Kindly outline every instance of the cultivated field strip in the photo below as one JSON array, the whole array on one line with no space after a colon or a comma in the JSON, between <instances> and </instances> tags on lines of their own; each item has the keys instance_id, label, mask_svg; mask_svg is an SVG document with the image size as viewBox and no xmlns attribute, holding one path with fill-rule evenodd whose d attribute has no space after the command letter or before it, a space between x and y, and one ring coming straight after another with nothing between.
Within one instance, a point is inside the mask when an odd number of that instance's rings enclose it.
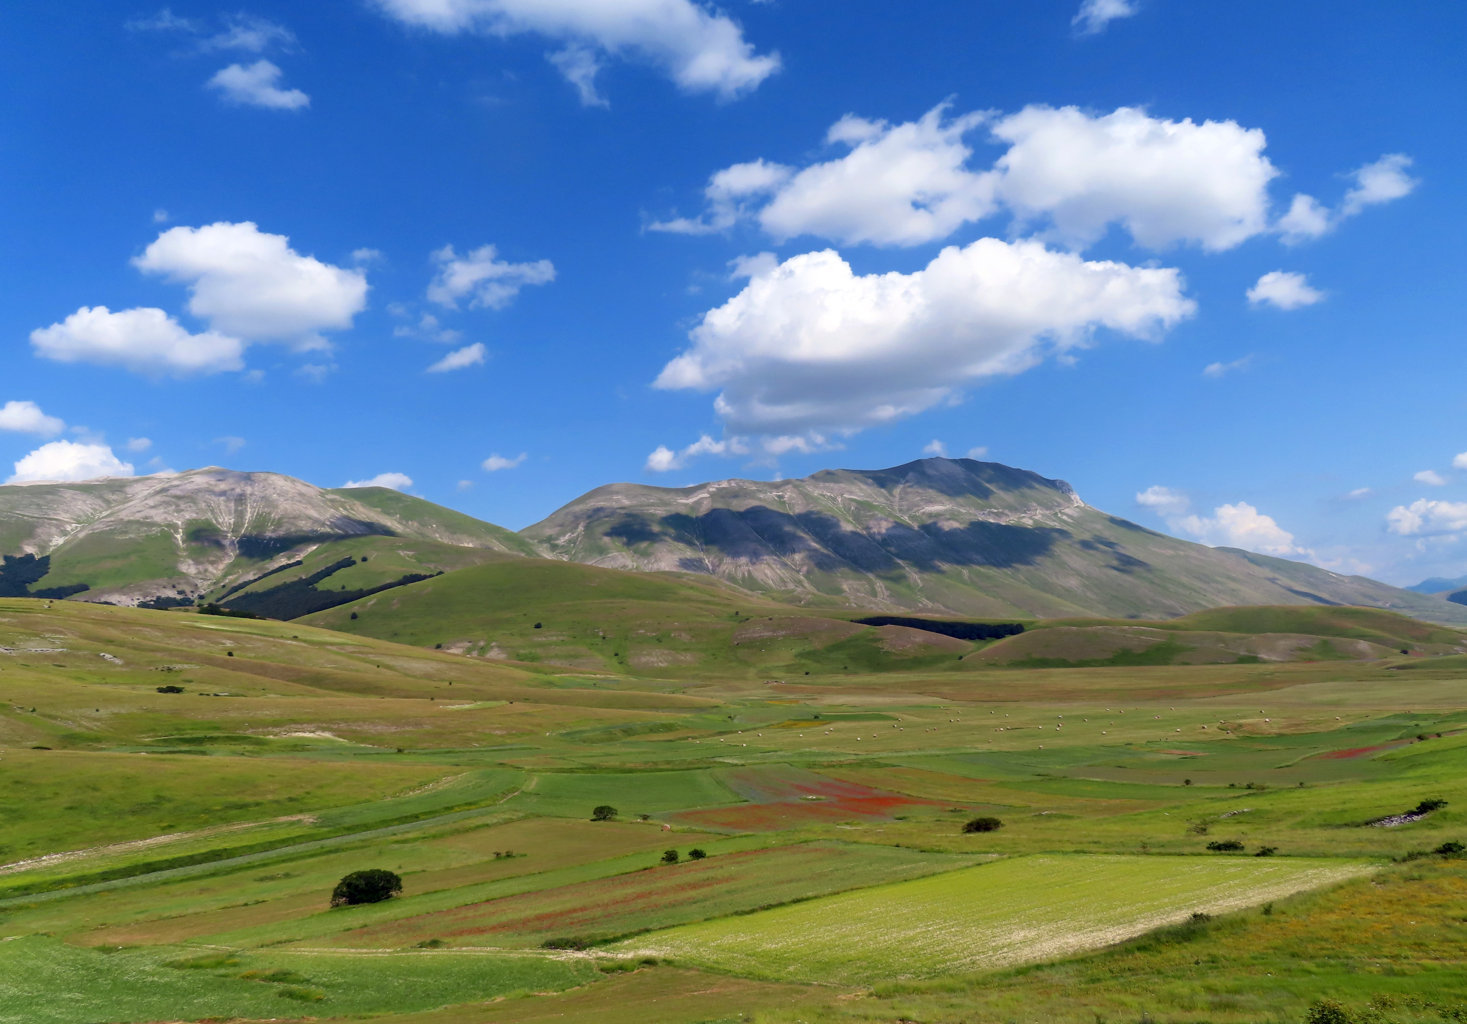
<instances>
[{"instance_id":1,"label":"cultivated field strip","mask_svg":"<svg viewBox=\"0 0 1467 1024\"><path fill-rule=\"evenodd\" d=\"M1372 872L1367 862L1319 858L1187 857L1112 855L1044 855L1016 858L921 879L847 893L787 907L667 930L620 944L618 952L673 958L681 962L776 980L856 984L901 978L927 978L1053 959L1109 945L1199 913L1223 913Z\"/></svg>"}]
</instances>

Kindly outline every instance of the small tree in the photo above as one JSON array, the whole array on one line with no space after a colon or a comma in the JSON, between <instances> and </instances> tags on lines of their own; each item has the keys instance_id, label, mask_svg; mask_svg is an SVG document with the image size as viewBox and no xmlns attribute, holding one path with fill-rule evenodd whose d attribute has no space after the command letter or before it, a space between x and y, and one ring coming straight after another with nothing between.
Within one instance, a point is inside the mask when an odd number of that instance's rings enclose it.
<instances>
[{"instance_id":1,"label":"small tree","mask_svg":"<svg viewBox=\"0 0 1467 1024\"><path fill-rule=\"evenodd\" d=\"M343 877L332 892L331 907L381 902L401 893L402 883L399 875L384 869L368 869L353 872Z\"/></svg>"},{"instance_id":2,"label":"small tree","mask_svg":"<svg viewBox=\"0 0 1467 1024\"><path fill-rule=\"evenodd\" d=\"M963 827L963 833L979 833L995 831L1002 827L1002 822L998 817L985 816L972 819L965 823Z\"/></svg>"},{"instance_id":3,"label":"small tree","mask_svg":"<svg viewBox=\"0 0 1467 1024\"><path fill-rule=\"evenodd\" d=\"M688 856L690 860L698 860L705 859L707 855L703 849L699 848L694 848L689 851Z\"/></svg>"},{"instance_id":4,"label":"small tree","mask_svg":"<svg viewBox=\"0 0 1467 1024\"><path fill-rule=\"evenodd\" d=\"M680 858L677 849L668 849L661 855L661 863L666 864L676 864Z\"/></svg>"},{"instance_id":5,"label":"small tree","mask_svg":"<svg viewBox=\"0 0 1467 1024\"><path fill-rule=\"evenodd\" d=\"M596 821L604 821L614 819L618 813L616 808L610 805L602 805L594 807L591 820Z\"/></svg>"}]
</instances>

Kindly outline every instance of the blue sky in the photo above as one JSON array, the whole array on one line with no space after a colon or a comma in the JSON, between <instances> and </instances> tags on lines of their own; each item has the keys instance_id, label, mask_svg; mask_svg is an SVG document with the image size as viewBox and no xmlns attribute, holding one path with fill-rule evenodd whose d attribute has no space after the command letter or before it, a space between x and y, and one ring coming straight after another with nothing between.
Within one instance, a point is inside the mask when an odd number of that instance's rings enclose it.
<instances>
[{"instance_id":1,"label":"blue sky","mask_svg":"<svg viewBox=\"0 0 1467 1024\"><path fill-rule=\"evenodd\" d=\"M1401 583L1467 572L1467 463L1461 349L1466 8L1444 4L1142 0L927 1L433 0L137 4L83 0L9 10L0 117L0 464L18 481L223 465L286 473L326 486L377 479L515 529L595 486L620 479L677 486L734 475L767 480L831 467L878 468L936 453L987 458L1068 480L1090 504L1190 539L1243 546Z\"/></svg>"}]
</instances>

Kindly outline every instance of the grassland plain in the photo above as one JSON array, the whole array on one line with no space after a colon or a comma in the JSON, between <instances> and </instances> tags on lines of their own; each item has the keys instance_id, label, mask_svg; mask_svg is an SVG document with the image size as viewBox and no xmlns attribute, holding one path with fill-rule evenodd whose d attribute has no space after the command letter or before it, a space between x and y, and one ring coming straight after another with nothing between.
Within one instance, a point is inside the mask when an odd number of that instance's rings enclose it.
<instances>
[{"instance_id":1,"label":"grassland plain","mask_svg":"<svg viewBox=\"0 0 1467 1024\"><path fill-rule=\"evenodd\" d=\"M1467 837L1467 705L1461 635L1391 616L1343 609L1233 610L1176 631L1256 634L1260 651L1289 646L1276 637L1354 640L1394 654L1345 660L1011 668L982 662L983 642L910 660L873 630L864 662L840 647L868 630L847 621L708 602L707 631L678 640L680 582L654 617L609 639L594 668L453 654L426 632L414 648L311 626L26 600L0 600L0 804L0 1020L89 1023L303 1018L424 1024L494 1021L857 1021L1164 1020L1181 1024L1295 1024L1316 998L1338 998L1359 1020L1417 1022L1467 1014L1467 875L1459 858L1429 852ZM763 921L812 920L832 907L890 906L891 893L930 893L897 916L920 935L882 947L891 912L832 948L812 939L763 960L798 964L800 984L730 973L770 974L689 946L648 955L645 945L672 936L727 934L770 942ZM325 898L342 874L382 866L403 875L403 896L372 906L330 909ZM508 594L497 614L553 628L563 593L547 591L519 609ZM660 641L697 652L696 664L633 660ZM1041 946L1060 960L1007 968L1004 957ZM966 835L962 824L978 814L1002 818L998 832ZM1425 800L1435 808L1385 828L1370 823L1416 810ZM583 621L589 630L625 597L615 596ZM1011 937L1010 952L981 946L982 935ZM599 803L617 808L614 821L588 821Z\"/></svg>"}]
</instances>

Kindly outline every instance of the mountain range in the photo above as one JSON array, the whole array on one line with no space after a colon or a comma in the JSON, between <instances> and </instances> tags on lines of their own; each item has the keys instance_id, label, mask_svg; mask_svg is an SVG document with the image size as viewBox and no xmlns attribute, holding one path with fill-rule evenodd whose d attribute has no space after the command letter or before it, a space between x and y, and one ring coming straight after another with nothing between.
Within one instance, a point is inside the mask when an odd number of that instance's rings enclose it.
<instances>
[{"instance_id":1,"label":"mountain range","mask_svg":"<svg viewBox=\"0 0 1467 1024\"><path fill-rule=\"evenodd\" d=\"M600 486L518 533L386 488L321 489L287 476L209 468L165 476L0 487L0 596L33 596L152 606L210 603L275 618L293 618L437 575L508 559L548 559L637 572L693 576L768 601L812 607L991 618L1086 616L1162 619L1223 605L1368 605L1445 623L1467 623L1464 605L1290 560L1181 541L1093 508L1062 481L993 463L932 458L877 471L829 470L802 479L773 482L726 480L678 489L631 484Z\"/></svg>"}]
</instances>

